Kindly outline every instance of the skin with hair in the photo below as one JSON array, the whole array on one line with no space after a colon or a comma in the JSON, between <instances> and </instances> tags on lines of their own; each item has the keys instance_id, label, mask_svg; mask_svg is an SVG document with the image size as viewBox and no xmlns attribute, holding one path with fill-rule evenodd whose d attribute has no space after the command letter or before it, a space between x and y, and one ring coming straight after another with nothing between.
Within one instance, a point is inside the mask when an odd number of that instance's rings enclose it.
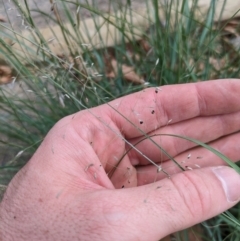
<instances>
[{"instance_id":1,"label":"skin with hair","mask_svg":"<svg viewBox=\"0 0 240 241\"><path fill-rule=\"evenodd\" d=\"M216 80L205 82L150 88L113 101L98 107L82 111L64 118L57 123L49 132L40 146L26 166L19 171L10 183L0 205L0 235L4 241L49 240L135 240L158 240L170 234L194 225L215 216L238 203L240 196L240 176L219 158L205 149L173 137L160 138L157 134L166 133L187 136L206 142L236 162L240 157L240 96L240 80ZM160 151L156 144L165 149L187 171L183 171L164 155ZM147 134L153 136L154 143L148 138L135 146L135 144ZM168 173L157 172L157 167L148 161L145 156ZM134 147L125 155L126 151L133 146Z\"/></svg>"}]
</instances>

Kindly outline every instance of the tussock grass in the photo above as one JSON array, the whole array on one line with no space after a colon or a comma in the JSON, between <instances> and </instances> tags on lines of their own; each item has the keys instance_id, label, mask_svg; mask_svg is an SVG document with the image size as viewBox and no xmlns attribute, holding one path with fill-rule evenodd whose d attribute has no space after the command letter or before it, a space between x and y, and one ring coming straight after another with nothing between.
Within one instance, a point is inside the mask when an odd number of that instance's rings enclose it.
<instances>
[{"instance_id":1,"label":"tussock grass","mask_svg":"<svg viewBox=\"0 0 240 241\"><path fill-rule=\"evenodd\" d=\"M126 1L125 5L119 5L113 1L109 1L109 8L113 11L108 14L99 11L96 5L92 5L86 0L84 4L70 1L59 1L53 6L53 11L51 15L39 9L30 12L27 1L23 1L21 6L14 0L24 24L19 31L14 30L10 24L1 23L2 34L0 40L0 47L1 62L12 68L12 76L11 83L0 86L0 151L1 155L0 168L0 184L7 184L15 173L23 166L34 152L48 131L58 120L67 115L86 108L90 108L107 102L114 99L150 86L159 86L169 84L203 81L216 78L239 78L239 67L240 61L238 49L232 46L224 30L231 19L221 24L215 24L214 19L215 0L213 1L207 15L202 22L194 19L196 4L190 9L187 1L183 1L181 6L174 16L171 11L173 7L172 0L164 9L164 21L159 16L159 4L157 0L146 3L144 20L147 28L134 25L137 11L132 10L131 1ZM237 205L230 211L203 224L202 229L202 240L240 240L239 226L240 210ZM56 51L52 49L51 39L47 38L34 21L32 14L37 12L41 14L55 40L62 40ZM96 31L97 40L92 37L91 31L79 14L80 10L85 9L89 15L93 17L93 25ZM193 231L186 230L176 235L176 240L188 240L188 233ZM133 77L127 78L126 66L131 67L134 77L143 81L136 82ZM59 32L55 32L54 24L59 26ZM69 8L69 4L76 6L74 11ZM110 64L113 60L118 64L114 67ZM24 36L25 31L29 31L28 39ZM19 46L18 51L14 51L14 47ZM57 10L61 3L62 11ZM103 28L109 30L104 32Z\"/></svg>"}]
</instances>

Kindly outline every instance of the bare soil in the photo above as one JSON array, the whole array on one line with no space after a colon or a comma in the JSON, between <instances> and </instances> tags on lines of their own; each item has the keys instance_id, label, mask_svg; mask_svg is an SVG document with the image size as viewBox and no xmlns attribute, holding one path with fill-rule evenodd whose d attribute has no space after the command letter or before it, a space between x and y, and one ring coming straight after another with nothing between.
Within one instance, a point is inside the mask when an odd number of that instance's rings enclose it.
<instances>
[{"instance_id":1,"label":"bare soil","mask_svg":"<svg viewBox=\"0 0 240 241\"><path fill-rule=\"evenodd\" d=\"M46 18L44 18L42 13L54 17L53 6L51 2L55 2L55 7L56 5L61 16L64 20L64 8L62 1L40 0L27 0L30 12L33 18L36 25L41 28L46 26ZM97 9L103 12L107 12L120 9L122 7L126 6L128 0L76 0L76 4L70 3L66 3L66 5L70 10L74 16L76 16L78 7L77 3L88 5ZM2 19L12 23L13 28L19 30L26 28L26 22L23 16L19 12L19 11L15 5L13 0L2 0L0 3L0 20ZM78 13L81 19L92 17L92 13L84 7L80 7ZM138 8L145 5L147 0L131 0L131 6L133 9ZM19 0L20 6L25 9L26 9L25 5L24 0ZM55 24L48 20L47 24Z\"/></svg>"}]
</instances>

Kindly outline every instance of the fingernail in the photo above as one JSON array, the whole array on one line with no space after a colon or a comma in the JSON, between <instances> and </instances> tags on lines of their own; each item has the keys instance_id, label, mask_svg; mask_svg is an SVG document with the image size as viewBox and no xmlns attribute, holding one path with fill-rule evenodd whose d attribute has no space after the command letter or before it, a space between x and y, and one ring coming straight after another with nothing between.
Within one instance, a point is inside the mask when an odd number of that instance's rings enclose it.
<instances>
[{"instance_id":1,"label":"fingernail","mask_svg":"<svg viewBox=\"0 0 240 241\"><path fill-rule=\"evenodd\" d=\"M236 202L240 200L240 193L239 189L240 183L240 175L233 169L229 167L220 166L212 169L217 178L219 179L222 185L224 191L229 202Z\"/></svg>"}]
</instances>

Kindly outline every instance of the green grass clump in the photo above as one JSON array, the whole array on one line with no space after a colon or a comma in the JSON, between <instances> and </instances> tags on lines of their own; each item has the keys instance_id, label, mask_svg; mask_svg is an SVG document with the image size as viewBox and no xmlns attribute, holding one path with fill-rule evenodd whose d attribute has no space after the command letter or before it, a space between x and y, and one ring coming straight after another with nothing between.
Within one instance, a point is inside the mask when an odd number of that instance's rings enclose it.
<instances>
[{"instance_id":1,"label":"green grass clump","mask_svg":"<svg viewBox=\"0 0 240 241\"><path fill-rule=\"evenodd\" d=\"M139 90L151 86L202 81L218 78L238 78L240 61L238 49L231 45L224 29L228 22L217 24L213 22L214 8L214 0L204 21L195 20L194 16L196 5L189 9L188 1L183 1L179 10L174 12L174 18L171 10L173 6L172 1L164 8L164 22L159 18L158 1L154 0L150 3L146 1L146 23L148 27L144 29L134 25L134 11L130 11L132 2L128 0L125 5L119 5L113 1L109 1L109 8L113 11L107 15L98 10L97 5L92 5L86 0L85 4L67 1L57 1L63 5L61 13L54 7L55 14L50 15L38 9L30 11L26 0L20 7L15 1L25 25L29 30L29 39L22 39L22 33L12 29L10 25L1 24L2 34L0 38L0 47L1 63L11 66L13 73L12 83L6 86L0 86L0 157L0 184L7 184L15 173L25 164L39 145L50 128L60 119L65 116L86 108L90 108ZM238 205L228 212L203 224L203 240L240 240L239 226L240 210ZM31 16L35 12L39 12L45 20L52 32L57 39L59 34L55 33L53 25L58 25L63 37L66 55L59 56L50 50L50 40L43 35ZM94 43L88 28L78 14L78 9L85 9L89 16L93 17L99 44ZM110 46L104 45L106 37L101 35L104 26L110 29L114 26L117 39L115 44ZM135 74L144 81L137 84L132 81L127 81L123 66L131 67ZM178 240L187 240L184 234L187 230L176 236ZM116 60L117 66L114 70L110 64L113 59ZM17 52L13 50L17 43L21 47L21 51ZM74 5L76 10L74 14L69 8L69 4ZM85 30L85 36L79 31L80 27ZM66 29L64 22L69 24ZM105 21L99 22L99 17ZM117 13L121 8L121 15ZM109 34L108 38L115 38ZM9 39L11 43L5 41Z\"/></svg>"}]
</instances>

